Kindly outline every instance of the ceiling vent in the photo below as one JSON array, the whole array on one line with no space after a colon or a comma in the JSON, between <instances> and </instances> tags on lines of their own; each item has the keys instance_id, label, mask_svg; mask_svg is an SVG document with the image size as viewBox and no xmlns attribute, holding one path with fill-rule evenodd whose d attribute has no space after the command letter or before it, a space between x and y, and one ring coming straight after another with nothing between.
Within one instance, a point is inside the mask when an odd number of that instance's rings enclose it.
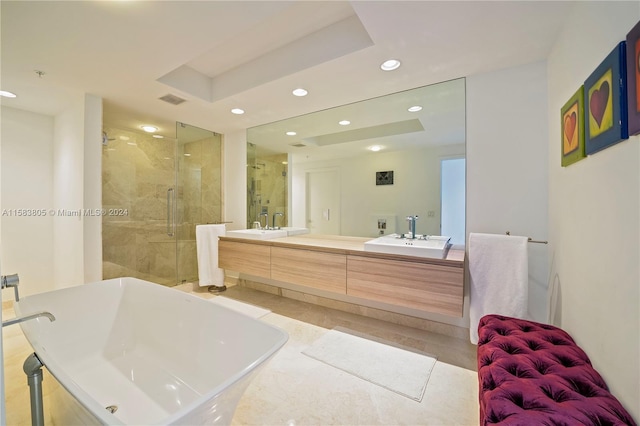
<instances>
[{"instance_id":1,"label":"ceiling vent","mask_svg":"<svg viewBox=\"0 0 640 426\"><path fill-rule=\"evenodd\" d=\"M159 99L173 105L178 105L186 101L186 100L175 95L171 94L167 94L167 95L160 97Z\"/></svg>"}]
</instances>

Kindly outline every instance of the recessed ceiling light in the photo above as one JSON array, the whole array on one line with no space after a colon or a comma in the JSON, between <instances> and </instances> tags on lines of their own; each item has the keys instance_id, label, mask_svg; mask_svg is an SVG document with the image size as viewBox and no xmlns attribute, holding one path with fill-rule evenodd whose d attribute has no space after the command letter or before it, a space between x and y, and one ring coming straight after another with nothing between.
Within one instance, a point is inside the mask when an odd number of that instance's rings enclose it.
<instances>
[{"instance_id":1,"label":"recessed ceiling light","mask_svg":"<svg viewBox=\"0 0 640 426\"><path fill-rule=\"evenodd\" d=\"M287 130L286 135L290 136L294 136L298 134L294 131L288 131Z\"/></svg>"},{"instance_id":2,"label":"recessed ceiling light","mask_svg":"<svg viewBox=\"0 0 640 426\"><path fill-rule=\"evenodd\" d=\"M130 138L127 136L122 135L118 137L120 138L118 139L125 141L129 140Z\"/></svg>"},{"instance_id":3,"label":"recessed ceiling light","mask_svg":"<svg viewBox=\"0 0 640 426\"><path fill-rule=\"evenodd\" d=\"M422 110L422 106L417 105L409 108L408 109L409 112L417 112L421 110Z\"/></svg>"},{"instance_id":4,"label":"recessed ceiling light","mask_svg":"<svg viewBox=\"0 0 640 426\"><path fill-rule=\"evenodd\" d=\"M288 161L282 161L283 166L284 165L287 165L288 163Z\"/></svg>"},{"instance_id":5,"label":"recessed ceiling light","mask_svg":"<svg viewBox=\"0 0 640 426\"><path fill-rule=\"evenodd\" d=\"M17 96L17 95L13 93L8 91L0 90L0 96L10 98L16 98Z\"/></svg>"},{"instance_id":6,"label":"recessed ceiling light","mask_svg":"<svg viewBox=\"0 0 640 426\"><path fill-rule=\"evenodd\" d=\"M144 125L140 127L146 132L151 133L152 133L158 130L158 128L154 126L148 125Z\"/></svg>"},{"instance_id":7,"label":"recessed ceiling light","mask_svg":"<svg viewBox=\"0 0 640 426\"><path fill-rule=\"evenodd\" d=\"M239 108L233 108L231 111L233 114L240 115L245 113L245 111Z\"/></svg>"},{"instance_id":8,"label":"recessed ceiling light","mask_svg":"<svg viewBox=\"0 0 640 426\"><path fill-rule=\"evenodd\" d=\"M189 153L184 153L184 156L189 157L192 155Z\"/></svg>"},{"instance_id":9,"label":"recessed ceiling light","mask_svg":"<svg viewBox=\"0 0 640 426\"><path fill-rule=\"evenodd\" d=\"M138 145L134 142L127 142L128 145L132 146L136 146Z\"/></svg>"},{"instance_id":10,"label":"recessed ceiling light","mask_svg":"<svg viewBox=\"0 0 640 426\"><path fill-rule=\"evenodd\" d=\"M401 64L399 60L394 59L390 59L381 64L380 68L385 71L391 71L397 69Z\"/></svg>"},{"instance_id":11,"label":"recessed ceiling light","mask_svg":"<svg viewBox=\"0 0 640 426\"><path fill-rule=\"evenodd\" d=\"M163 139L164 137L164 136L156 134L152 135L153 138L159 139Z\"/></svg>"},{"instance_id":12,"label":"recessed ceiling light","mask_svg":"<svg viewBox=\"0 0 640 426\"><path fill-rule=\"evenodd\" d=\"M351 122L347 120L343 120L338 123L339 124L345 126L351 124Z\"/></svg>"},{"instance_id":13,"label":"recessed ceiling light","mask_svg":"<svg viewBox=\"0 0 640 426\"><path fill-rule=\"evenodd\" d=\"M371 151L376 152L380 151L383 147L379 145L374 145L367 148Z\"/></svg>"},{"instance_id":14,"label":"recessed ceiling light","mask_svg":"<svg viewBox=\"0 0 640 426\"><path fill-rule=\"evenodd\" d=\"M300 97L306 96L308 93L308 91L302 88L298 88L292 91L293 95Z\"/></svg>"}]
</instances>

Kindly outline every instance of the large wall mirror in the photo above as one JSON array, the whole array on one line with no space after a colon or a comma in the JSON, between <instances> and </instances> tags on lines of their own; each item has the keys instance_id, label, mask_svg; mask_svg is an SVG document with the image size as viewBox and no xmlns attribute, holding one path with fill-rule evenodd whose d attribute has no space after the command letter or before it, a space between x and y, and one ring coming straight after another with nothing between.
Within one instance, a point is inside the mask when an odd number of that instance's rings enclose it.
<instances>
[{"instance_id":1,"label":"large wall mirror","mask_svg":"<svg viewBox=\"0 0 640 426\"><path fill-rule=\"evenodd\" d=\"M311 233L369 237L406 232L406 216L418 215L416 230L419 234L451 236L454 244L465 244L465 79L456 79L325 110L251 128L247 130L248 152L248 222L253 223L258 213L283 213L284 224L309 228ZM283 188L285 201L271 202L279 197L265 193L267 188ZM272 180L278 184L264 184Z\"/></svg>"}]
</instances>

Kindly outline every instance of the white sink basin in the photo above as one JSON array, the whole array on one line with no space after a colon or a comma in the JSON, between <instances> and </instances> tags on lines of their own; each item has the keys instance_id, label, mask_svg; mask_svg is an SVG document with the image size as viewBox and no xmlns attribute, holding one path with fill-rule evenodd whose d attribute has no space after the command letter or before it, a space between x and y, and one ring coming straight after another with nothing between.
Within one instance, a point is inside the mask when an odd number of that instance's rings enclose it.
<instances>
[{"instance_id":1,"label":"white sink basin","mask_svg":"<svg viewBox=\"0 0 640 426\"><path fill-rule=\"evenodd\" d=\"M281 230L285 230L286 231L288 236L298 235L310 233L308 228L296 227L282 227Z\"/></svg>"},{"instance_id":2,"label":"white sink basin","mask_svg":"<svg viewBox=\"0 0 640 426\"><path fill-rule=\"evenodd\" d=\"M441 259L445 257L449 244L450 237L442 236L428 236L427 239L414 239L400 238L399 235L394 234L377 238L364 243L364 247L365 251L394 254Z\"/></svg>"},{"instance_id":3,"label":"white sink basin","mask_svg":"<svg viewBox=\"0 0 640 426\"><path fill-rule=\"evenodd\" d=\"M226 232L225 236L236 238L241 238L259 240L266 240L276 238L286 237L288 235L286 230L283 229L279 230L271 230L249 229L242 230L235 230Z\"/></svg>"}]
</instances>

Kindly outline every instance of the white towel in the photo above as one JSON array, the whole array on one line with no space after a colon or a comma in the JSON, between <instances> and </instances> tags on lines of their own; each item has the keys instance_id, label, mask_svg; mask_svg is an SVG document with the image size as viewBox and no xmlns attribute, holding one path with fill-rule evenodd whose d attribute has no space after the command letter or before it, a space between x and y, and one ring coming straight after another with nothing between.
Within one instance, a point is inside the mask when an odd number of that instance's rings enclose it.
<instances>
[{"instance_id":1,"label":"white towel","mask_svg":"<svg viewBox=\"0 0 640 426\"><path fill-rule=\"evenodd\" d=\"M527 315L528 303L528 266L527 237L489 234L470 233L469 240L469 266L471 282L470 287L470 341L476 345L478 341L478 329L479 320L486 314L497 314L525 319Z\"/></svg>"},{"instance_id":2,"label":"white towel","mask_svg":"<svg viewBox=\"0 0 640 426\"><path fill-rule=\"evenodd\" d=\"M200 225L196 226L197 257L199 281L199 286L216 286L220 287L224 286L224 270L218 267L218 236L225 236L225 224L217 225Z\"/></svg>"}]
</instances>

